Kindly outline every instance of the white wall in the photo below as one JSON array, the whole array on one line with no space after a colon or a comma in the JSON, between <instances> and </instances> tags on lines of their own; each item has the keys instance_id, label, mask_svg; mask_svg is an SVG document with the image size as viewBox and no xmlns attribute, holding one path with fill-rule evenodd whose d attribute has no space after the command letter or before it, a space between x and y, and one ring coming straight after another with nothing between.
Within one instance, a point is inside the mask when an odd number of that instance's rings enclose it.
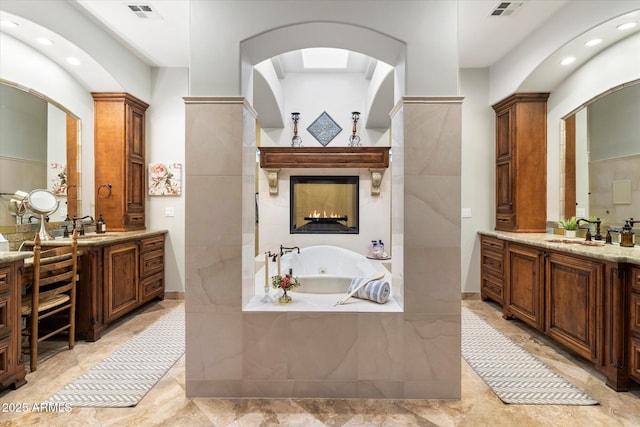
<instances>
[{"instance_id":1,"label":"white wall","mask_svg":"<svg viewBox=\"0 0 640 427\"><path fill-rule=\"evenodd\" d=\"M152 96L146 118L146 163L182 163L182 183L184 192L185 172L185 119L183 98L188 92L188 68L164 68L152 70ZM186 219L184 193L179 196L147 196L147 227L151 229L167 229L165 256L165 290L169 292L184 292L185 286L184 258L185 250L184 228ZM165 214L167 208L173 209L175 216L168 218Z\"/></svg>"},{"instance_id":2,"label":"white wall","mask_svg":"<svg viewBox=\"0 0 640 427\"><path fill-rule=\"evenodd\" d=\"M461 69L460 74L461 93L464 98L462 105L462 177L461 202L462 208L471 208L471 218L462 218L461 243L461 292L480 292L480 250L477 232L481 230L492 230L495 226L495 141L494 112L489 103L489 69Z\"/></svg>"},{"instance_id":3,"label":"white wall","mask_svg":"<svg viewBox=\"0 0 640 427\"><path fill-rule=\"evenodd\" d=\"M339 47L361 52L395 66L406 62L412 65L406 68L406 80L398 94L420 96L457 95L457 72L458 68L457 47L457 1L421 1L403 2L400 8L397 2L387 1L376 2L374 7L365 6L365 2L332 0L318 1L307 0L294 2L249 0L240 2L210 0L191 3L191 38L190 65L192 76L190 83L190 96L236 96L241 94L240 68L241 64L240 43L274 29L285 29L285 31L273 31L274 38L265 37L255 51L262 57L255 58L254 65L287 49L292 50L314 46ZM350 22L337 31L308 31L311 25L333 24L338 28L342 22ZM293 35L287 30L296 30L290 26L306 22L305 33ZM404 45L399 51L391 44ZM382 35L391 36L380 41Z\"/></svg>"}]
</instances>

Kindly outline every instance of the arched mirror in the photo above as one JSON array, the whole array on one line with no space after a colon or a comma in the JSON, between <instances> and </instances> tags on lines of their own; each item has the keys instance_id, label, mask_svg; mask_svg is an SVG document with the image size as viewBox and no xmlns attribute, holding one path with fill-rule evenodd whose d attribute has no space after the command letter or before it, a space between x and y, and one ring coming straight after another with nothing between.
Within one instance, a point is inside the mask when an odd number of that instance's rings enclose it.
<instances>
[{"instance_id":1,"label":"arched mirror","mask_svg":"<svg viewBox=\"0 0 640 427\"><path fill-rule=\"evenodd\" d=\"M640 80L635 80L597 96L580 108L564 118L565 141L564 182L564 205L560 210L566 219L572 216L583 217L598 217L604 219L609 225L623 225L625 219L638 216L640 206Z\"/></svg>"},{"instance_id":2,"label":"arched mirror","mask_svg":"<svg viewBox=\"0 0 640 427\"><path fill-rule=\"evenodd\" d=\"M60 206L54 217L50 217L49 221L62 221L67 216L80 215L80 174L79 120L61 105L41 94L35 91L7 81L0 81L0 170L0 226L9 226L29 221L30 213L16 212L15 194L27 194L37 189L46 189L54 195Z\"/></svg>"}]
</instances>

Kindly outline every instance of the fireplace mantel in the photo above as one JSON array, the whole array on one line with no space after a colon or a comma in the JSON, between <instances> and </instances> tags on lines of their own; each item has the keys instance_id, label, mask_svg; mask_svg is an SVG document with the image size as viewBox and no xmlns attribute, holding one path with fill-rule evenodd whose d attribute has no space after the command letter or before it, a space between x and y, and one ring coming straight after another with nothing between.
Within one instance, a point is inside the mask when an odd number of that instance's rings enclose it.
<instances>
[{"instance_id":1,"label":"fireplace mantel","mask_svg":"<svg viewBox=\"0 0 640 427\"><path fill-rule=\"evenodd\" d=\"M380 185L385 169L389 167L389 153L390 147L385 147L263 147L259 147L260 153L260 167L265 169L269 179L270 194L275 196L278 192L278 173L281 168L366 168L370 170L372 177L372 195L380 195Z\"/></svg>"}]
</instances>

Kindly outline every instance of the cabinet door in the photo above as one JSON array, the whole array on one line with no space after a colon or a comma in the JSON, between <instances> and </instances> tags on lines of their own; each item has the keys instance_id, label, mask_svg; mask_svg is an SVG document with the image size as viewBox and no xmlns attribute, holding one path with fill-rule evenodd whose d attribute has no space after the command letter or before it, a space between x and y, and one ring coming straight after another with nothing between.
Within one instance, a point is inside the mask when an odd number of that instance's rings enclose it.
<instances>
[{"instance_id":1,"label":"cabinet door","mask_svg":"<svg viewBox=\"0 0 640 427\"><path fill-rule=\"evenodd\" d=\"M496 114L496 159L500 160L511 157L512 143L513 136L512 127L512 123L513 107Z\"/></svg>"},{"instance_id":2,"label":"cabinet door","mask_svg":"<svg viewBox=\"0 0 640 427\"><path fill-rule=\"evenodd\" d=\"M127 128L126 151L127 160L126 165L126 193L125 226L130 226L134 228L138 226L144 227L145 193L146 186L145 179L145 161L144 146L145 142L144 111L132 105L127 105Z\"/></svg>"},{"instance_id":3,"label":"cabinet door","mask_svg":"<svg viewBox=\"0 0 640 427\"><path fill-rule=\"evenodd\" d=\"M598 316L597 309L601 302L603 267L601 263L594 262L561 254L552 253L546 259L545 267L546 273L545 330L547 334L559 342L586 358L595 361L599 358Z\"/></svg>"},{"instance_id":4,"label":"cabinet door","mask_svg":"<svg viewBox=\"0 0 640 427\"><path fill-rule=\"evenodd\" d=\"M138 284L138 244L135 242L129 242L106 247L104 254L104 270L105 300L106 304L105 311L107 322L112 320L124 314L137 306L139 301Z\"/></svg>"},{"instance_id":5,"label":"cabinet door","mask_svg":"<svg viewBox=\"0 0 640 427\"><path fill-rule=\"evenodd\" d=\"M507 250L507 279L505 297L504 316L508 318L513 316L536 328L542 330L544 318L542 314L543 298L542 300L543 290L542 257L543 253L539 249L509 243Z\"/></svg>"}]
</instances>

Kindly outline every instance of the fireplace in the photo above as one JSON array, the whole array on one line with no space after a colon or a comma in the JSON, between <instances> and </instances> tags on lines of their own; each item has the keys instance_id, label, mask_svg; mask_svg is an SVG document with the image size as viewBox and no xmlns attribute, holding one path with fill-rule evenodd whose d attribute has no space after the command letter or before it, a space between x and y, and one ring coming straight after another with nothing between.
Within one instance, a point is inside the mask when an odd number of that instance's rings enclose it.
<instances>
[{"instance_id":1,"label":"fireplace","mask_svg":"<svg viewBox=\"0 0 640 427\"><path fill-rule=\"evenodd\" d=\"M359 188L359 176L290 176L290 234L359 234L359 212L358 208Z\"/></svg>"}]
</instances>

